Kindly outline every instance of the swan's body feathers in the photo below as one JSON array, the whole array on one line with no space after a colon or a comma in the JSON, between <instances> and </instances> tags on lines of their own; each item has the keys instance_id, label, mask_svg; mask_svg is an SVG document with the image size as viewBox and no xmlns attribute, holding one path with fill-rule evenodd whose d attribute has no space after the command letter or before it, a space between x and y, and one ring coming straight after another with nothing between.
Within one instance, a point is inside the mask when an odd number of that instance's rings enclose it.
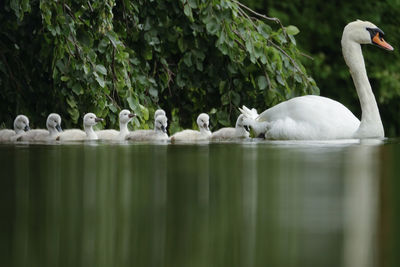
<instances>
[{"instance_id":1,"label":"swan's body feathers","mask_svg":"<svg viewBox=\"0 0 400 267\"><path fill-rule=\"evenodd\" d=\"M87 139L87 136L85 132L79 129L68 129L61 133L60 134L56 139L56 140L61 141L82 141Z\"/></svg>"},{"instance_id":2,"label":"swan's body feathers","mask_svg":"<svg viewBox=\"0 0 400 267\"><path fill-rule=\"evenodd\" d=\"M246 131L245 130L241 131L239 129L231 127L224 127L226 128L222 128L217 131L213 132L210 138L211 140L218 141L231 140L235 140L249 137L249 133Z\"/></svg>"},{"instance_id":3,"label":"swan's body feathers","mask_svg":"<svg viewBox=\"0 0 400 267\"><path fill-rule=\"evenodd\" d=\"M175 133L171 138L171 141L202 141L210 139L211 133L210 131L206 132L202 132L194 130L189 129L179 132Z\"/></svg>"},{"instance_id":4,"label":"swan's body feathers","mask_svg":"<svg viewBox=\"0 0 400 267\"><path fill-rule=\"evenodd\" d=\"M255 124L259 124L255 127L255 132L265 132L265 138L270 139L297 139L302 140L306 139L315 140L338 139L349 138L354 134L360 125L360 121L352 114L350 110L340 103L329 98L311 95L294 98L279 104L261 113L255 120Z\"/></svg>"},{"instance_id":5,"label":"swan's body feathers","mask_svg":"<svg viewBox=\"0 0 400 267\"><path fill-rule=\"evenodd\" d=\"M108 130L103 130L95 131L98 137L98 139L103 140L114 140L118 139L118 137L120 133L119 131L112 129L106 129Z\"/></svg>"},{"instance_id":6,"label":"swan's body feathers","mask_svg":"<svg viewBox=\"0 0 400 267\"><path fill-rule=\"evenodd\" d=\"M18 141L40 141L55 140L57 136L58 135L52 136L50 136L50 134L48 130L42 129L33 129L27 132L18 139Z\"/></svg>"},{"instance_id":7,"label":"swan's body feathers","mask_svg":"<svg viewBox=\"0 0 400 267\"><path fill-rule=\"evenodd\" d=\"M16 133L14 130L8 129L3 129L1 130L0 131L0 142L4 142L11 141L11 137L17 134Z\"/></svg>"},{"instance_id":8,"label":"swan's body feathers","mask_svg":"<svg viewBox=\"0 0 400 267\"><path fill-rule=\"evenodd\" d=\"M168 140L168 136L166 133L158 131L152 130L138 130L128 133L125 138L126 140L137 141L163 141Z\"/></svg>"}]
</instances>

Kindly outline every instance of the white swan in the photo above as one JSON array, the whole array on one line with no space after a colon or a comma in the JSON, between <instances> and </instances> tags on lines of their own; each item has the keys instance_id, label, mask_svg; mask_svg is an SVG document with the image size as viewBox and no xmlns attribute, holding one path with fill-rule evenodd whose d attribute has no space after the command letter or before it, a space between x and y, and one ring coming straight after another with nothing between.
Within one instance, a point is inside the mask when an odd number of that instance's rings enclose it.
<instances>
[{"instance_id":1,"label":"white swan","mask_svg":"<svg viewBox=\"0 0 400 267\"><path fill-rule=\"evenodd\" d=\"M197 120L197 124L199 128L199 131L189 129L178 132L174 134L171 138L171 142L180 141L198 141L207 140L211 137L211 133L209 129L209 117L206 113L202 113L198 116Z\"/></svg>"},{"instance_id":2,"label":"white swan","mask_svg":"<svg viewBox=\"0 0 400 267\"><path fill-rule=\"evenodd\" d=\"M244 121L245 118L243 114L240 114L236 122L236 124L235 128L231 127L228 127L222 128L217 131L212 133L210 139L215 141L232 140L244 138L248 138L249 136L248 125L245 124Z\"/></svg>"},{"instance_id":3,"label":"white swan","mask_svg":"<svg viewBox=\"0 0 400 267\"><path fill-rule=\"evenodd\" d=\"M281 103L261 113L257 118L253 119L251 113L245 106L241 110L243 114L247 115L249 122L256 133L264 135L268 139L289 139L308 140L312 139L317 140L355 138L380 138L384 137L384 131L377 104L368 79L364 61L360 44L374 44L387 50L394 50L391 46L383 40L383 32L373 24L369 22L357 20L348 24L344 29L341 42L343 55L344 59L350 70L360 101L362 113L361 122L342 104L329 98L311 95L307 96L297 97Z\"/></svg>"},{"instance_id":4,"label":"white swan","mask_svg":"<svg viewBox=\"0 0 400 267\"><path fill-rule=\"evenodd\" d=\"M29 118L24 115L18 115L15 119L13 125L15 130L7 129L0 130L0 142L15 141L20 137L30 130L29 125Z\"/></svg>"},{"instance_id":5,"label":"white swan","mask_svg":"<svg viewBox=\"0 0 400 267\"><path fill-rule=\"evenodd\" d=\"M129 110L125 109L119 113L119 123L120 131L119 131L112 129L102 130L96 131L96 133L98 137L98 139L103 140L125 140L126 135L129 133L128 126L128 124L133 118L137 114L131 113Z\"/></svg>"},{"instance_id":6,"label":"white swan","mask_svg":"<svg viewBox=\"0 0 400 267\"><path fill-rule=\"evenodd\" d=\"M47 130L43 129L34 129L29 131L24 135L18 138L18 141L47 141L56 140L56 138L62 130L61 127L61 116L56 113L52 113L47 116L46 124Z\"/></svg>"},{"instance_id":7,"label":"white swan","mask_svg":"<svg viewBox=\"0 0 400 267\"><path fill-rule=\"evenodd\" d=\"M79 129L70 129L63 132L56 138L56 140L63 141L73 141L92 140L96 140L98 139L97 135L93 129L92 127L97 124L97 122L104 120L101 118L96 117L96 115L92 113L88 113L84 116L83 121L83 123L84 131L83 131Z\"/></svg>"},{"instance_id":8,"label":"white swan","mask_svg":"<svg viewBox=\"0 0 400 267\"><path fill-rule=\"evenodd\" d=\"M164 115L159 115L155 118L154 129L152 130L138 130L131 132L127 135L126 136L126 140L137 141L164 141L168 140L168 136L166 128L167 128L167 117Z\"/></svg>"}]
</instances>

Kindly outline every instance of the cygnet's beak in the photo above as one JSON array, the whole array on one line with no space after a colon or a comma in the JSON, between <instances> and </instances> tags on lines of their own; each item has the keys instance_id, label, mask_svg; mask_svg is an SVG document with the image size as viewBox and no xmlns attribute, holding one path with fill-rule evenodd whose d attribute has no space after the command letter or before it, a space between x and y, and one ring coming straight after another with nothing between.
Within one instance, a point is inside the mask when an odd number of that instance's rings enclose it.
<instances>
[{"instance_id":1,"label":"cygnet's beak","mask_svg":"<svg viewBox=\"0 0 400 267\"><path fill-rule=\"evenodd\" d=\"M127 116L130 118L132 118L136 116L136 114L132 113L131 113Z\"/></svg>"},{"instance_id":2,"label":"cygnet's beak","mask_svg":"<svg viewBox=\"0 0 400 267\"><path fill-rule=\"evenodd\" d=\"M58 132L62 132L62 129L60 125L58 124L57 123L56 127L55 127Z\"/></svg>"},{"instance_id":3,"label":"cygnet's beak","mask_svg":"<svg viewBox=\"0 0 400 267\"><path fill-rule=\"evenodd\" d=\"M27 124L24 129L24 131L29 131L30 129L30 128Z\"/></svg>"},{"instance_id":4,"label":"cygnet's beak","mask_svg":"<svg viewBox=\"0 0 400 267\"><path fill-rule=\"evenodd\" d=\"M250 132L250 129L248 125L245 125L243 126L246 131L249 132Z\"/></svg>"},{"instance_id":5,"label":"cygnet's beak","mask_svg":"<svg viewBox=\"0 0 400 267\"><path fill-rule=\"evenodd\" d=\"M96 117L95 120L96 123L104 120L101 118Z\"/></svg>"},{"instance_id":6,"label":"cygnet's beak","mask_svg":"<svg viewBox=\"0 0 400 267\"><path fill-rule=\"evenodd\" d=\"M167 132L166 126L165 128L162 124L161 129L164 133L168 133Z\"/></svg>"},{"instance_id":7,"label":"cygnet's beak","mask_svg":"<svg viewBox=\"0 0 400 267\"><path fill-rule=\"evenodd\" d=\"M209 126L205 123L203 124L203 128L205 128L207 130L209 130Z\"/></svg>"}]
</instances>

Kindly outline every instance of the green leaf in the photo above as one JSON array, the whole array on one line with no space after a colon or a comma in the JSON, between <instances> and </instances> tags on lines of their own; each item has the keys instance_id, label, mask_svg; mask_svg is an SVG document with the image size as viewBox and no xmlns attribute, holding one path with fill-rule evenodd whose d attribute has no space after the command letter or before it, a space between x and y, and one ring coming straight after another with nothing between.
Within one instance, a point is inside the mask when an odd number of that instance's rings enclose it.
<instances>
[{"instance_id":1,"label":"green leaf","mask_svg":"<svg viewBox=\"0 0 400 267\"><path fill-rule=\"evenodd\" d=\"M226 93L221 96L221 101L222 105L226 105L230 103L229 92Z\"/></svg>"},{"instance_id":2,"label":"green leaf","mask_svg":"<svg viewBox=\"0 0 400 267\"><path fill-rule=\"evenodd\" d=\"M257 79L257 84L260 90L264 90L267 86L268 84L267 80L265 76L258 76Z\"/></svg>"},{"instance_id":3,"label":"green leaf","mask_svg":"<svg viewBox=\"0 0 400 267\"><path fill-rule=\"evenodd\" d=\"M113 113L117 113L118 110L117 109L114 104L111 103L108 107L109 107L109 108Z\"/></svg>"},{"instance_id":4,"label":"green leaf","mask_svg":"<svg viewBox=\"0 0 400 267\"><path fill-rule=\"evenodd\" d=\"M188 3L190 7L194 9L197 8L197 1L195 0L188 0Z\"/></svg>"},{"instance_id":5,"label":"green leaf","mask_svg":"<svg viewBox=\"0 0 400 267\"><path fill-rule=\"evenodd\" d=\"M144 120L148 120L149 118L149 110L145 107L143 105L139 104L139 107L143 115Z\"/></svg>"},{"instance_id":6,"label":"green leaf","mask_svg":"<svg viewBox=\"0 0 400 267\"><path fill-rule=\"evenodd\" d=\"M78 107L77 106L77 104L74 98L72 97L67 97L66 100L68 105L72 108Z\"/></svg>"},{"instance_id":7,"label":"green leaf","mask_svg":"<svg viewBox=\"0 0 400 267\"><path fill-rule=\"evenodd\" d=\"M149 94L154 97L158 97L158 92L155 88L151 87L149 90Z\"/></svg>"},{"instance_id":8,"label":"green leaf","mask_svg":"<svg viewBox=\"0 0 400 267\"><path fill-rule=\"evenodd\" d=\"M230 126L229 114L227 112L223 111L218 111L217 114L217 119L220 124L224 126Z\"/></svg>"},{"instance_id":9,"label":"green leaf","mask_svg":"<svg viewBox=\"0 0 400 267\"><path fill-rule=\"evenodd\" d=\"M67 108L67 110L72 120L72 121L76 123L78 121L79 117L79 112L77 108Z\"/></svg>"},{"instance_id":10,"label":"green leaf","mask_svg":"<svg viewBox=\"0 0 400 267\"><path fill-rule=\"evenodd\" d=\"M300 31L296 26L290 25L285 28L285 29L288 35L297 35Z\"/></svg>"},{"instance_id":11,"label":"green leaf","mask_svg":"<svg viewBox=\"0 0 400 267\"><path fill-rule=\"evenodd\" d=\"M213 35L217 34L218 30L219 32L220 26L218 25L220 25L218 20L216 19L218 18L213 17L207 22L206 27L207 31L211 34Z\"/></svg>"},{"instance_id":12,"label":"green leaf","mask_svg":"<svg viewBox=\"0 0 400 267\"><path fill-rule=\"evenodd\" d=\"M128 104L130 109L133 110L137 109L136 108L136 103L134 102L136 102L134 98L131 96L130 95L127 99Z\"/></svg>"},{"instance_id":13,"label":"green leaf","mask_svg":"<svg viewBox=\"0 0 400 267\"><path fill-rule=\"evenodd\" d=\"M235 106L239 106L241 98L239 94L237 92L233 91L231 91L231 96L232 102Z\"/></svg>"},{"instance_id":14,"label":"green leaf","mask_svg":"<svg viewBox=\"0 0 400 267\"><path fill-rule=\"evenodd\" d=\"M186 66L191 67L192 65L191 53L186 53L184 56L183 60Z\"/></svg>"},{"instance_id":15,"label":"green leaf","mask_svg":"<svg viewBox=\"0 0 400 267\"><path fill-rule=\"evenodd\" d=\"M86 64L84 64L83 67L84 73L87 74L90 72L90 66Z\"/></svg>"},{"instance_id":16,"label":"green leaf","mask_svg":"<svg viewBox=\"0 0 400 267\"><path fill-rule=\"evenodd\" d=\"M72 87L72 91L77 95L80 95L84 93L83 89L79 83L75 83Z\"/></svg>"},{"instance_id":17,"label":"green leaf","mask_svg":"<svg viewBox=\"0 0 400 267\"><path fill-rule=\"evenodd\" d=\"M285 82L280 74L277 74L276 77L277 82L282 85L285 86Z\"/></svg>"},{"instance_id":18,"label":"green leaf","mask_svg":"<svg viewBox=\"0 0 400 267\"><path fill-rule=\"evenodd\" d=\"M99 85L103 88L105 87L105 82L102 76L98 75L97 74L96 78L95 78Z\"/></svg>"},{"instance_id":19,"label":"green leaf","mask_svg":"<svg viewBox=\"0 0 400 267\"><path fill-rule=\"evenodd\" d=\"M184 7L184 14L188 17L192 18L193 17L192 10L190 6L186 4Z\"/></svg>"},{"instance_id":20,"label":"green leaf","mask_svg":"<svg viewBox=\"0 0 400 267\"><path fill-rule=\"evenodd\" d=\"M98 64L100 65L96 65L95 70L100 73L104 75L108 74L107 73L107 72L106 68L102 65Z\"/></svg>"},{"instance_id":21,"label":"green leaf","mask_svg":"<svg viewBox=\"0 0 400 267\"><path fill-rule=\"evenodd\" d=\"M294 78L296 82L301 83L302 83L302 79L300 75L296 73L295 75L294 73Z\"/></svg>"}]
</instances>

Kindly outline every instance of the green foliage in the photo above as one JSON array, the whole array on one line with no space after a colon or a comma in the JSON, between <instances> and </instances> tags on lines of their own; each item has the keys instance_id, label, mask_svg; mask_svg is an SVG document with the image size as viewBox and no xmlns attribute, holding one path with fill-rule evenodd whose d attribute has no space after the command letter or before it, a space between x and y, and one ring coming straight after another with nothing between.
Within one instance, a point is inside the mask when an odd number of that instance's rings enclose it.
<instances>
[{"instance_id":1,"label":"green foliage","mask_svg":"<svg viewBox=\"0 0 400 267\"><path fill-rule=\"evenodd\" d=\"M384 51L371 46L363 46L363 51L369 78L378 103L387 136L399 136L400 130L400 117L398 111L400 107L400 79L399 75L400 63L400 54L396 52L399 48L400 34L398 27L400 20L398 14L400 10L400 2L396 0L382 1L364 1L360 0L348 1L341 1L334 4L328 4L324 2L313 0L304 5L304 1L296 0L290 1L244 0L243 2L260 12L279 17L286 24L296 24L302 32L297 36L298 46L309 54L315 59L311 61L304 57L304 64L309 73L314 77L320 89L322 95L330 97L344 104L360 117L360 106L353 83L342 56L340 42L343 29L346 24L357 19L371 21L386 33L385 39L394 46L395 52Z\"/></svg>"},{"instance_id":2,"label":"green foliage","mask_svg":"<svg viewBox=\"0 0 400 267\"><path fill-rule=\"evenodd\" d=\"M300 32L296 26L283 27L277 19L271 19L253 12L236 0L185 0L121 1L109 0L101 1L7 0L2 4L0 39L0 79L2 107L0 121L12 121L15 113L26 113L35 124L42 126L48 113L57 112L61 114L67 127L80 125L82 116L86 112L93 112L106 119L106 127L116 127L119 110L129 108L139 115L133 127L152 128L152 114L157 106L164 108L170 116L171 133L183 127L190 127L200 112L210 113L213 126L234 125L238 113L237 107L244 104L261 109L298 95L319 93L314 81L306 72L299 60L300 56L294 36Z\"/></svg>"}]
</instances>

